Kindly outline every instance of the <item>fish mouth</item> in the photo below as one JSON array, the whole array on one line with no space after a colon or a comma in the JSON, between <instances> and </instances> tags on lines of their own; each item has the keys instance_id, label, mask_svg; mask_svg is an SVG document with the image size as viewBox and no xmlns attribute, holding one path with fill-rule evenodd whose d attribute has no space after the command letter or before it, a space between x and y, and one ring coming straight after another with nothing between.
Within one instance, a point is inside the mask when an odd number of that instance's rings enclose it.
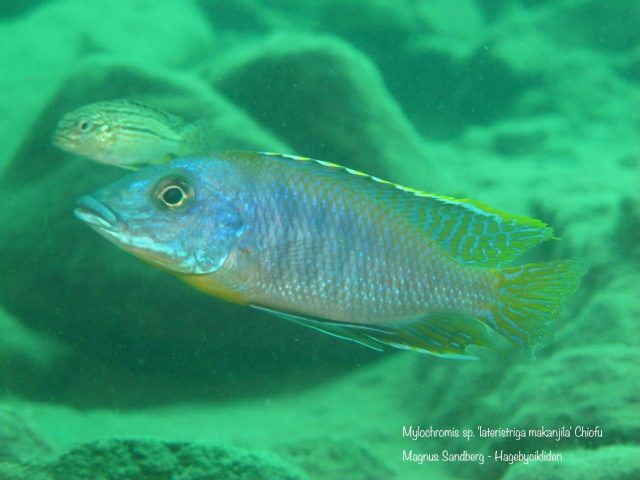
<instances>
[{"instance_id":1,"label":"fish mouth","mask_svg":"<svg viewBox=\"0 0 640 480\"><path fill-rule=\"evenodd\" d=\"M53 135L51 139L53 144L53 145L62 150L67 151L69 143L69 138L65 136L59 135Z\"/></svg>"},{"instance_id":2,"label":"fish mouth","mask_svg":"<svg viewBox=\"0 0 640 480\"><path fill-rule=\"evenodd\" d=\"M84 195L76 201L75 216L85 223L102 236L119 247L148 263L168 271L176 270L174 257L165 252L153 248L153 243L149 238L131 236L128 232L126 223L118 219L115 213L101 202L91 195Z\"/></svg>"},{"instance_id":3,"label":"fish mouth","mask_svg":"<svg viewBox=\"0 0 640 480\"><path fill-rule=\"evenodd\" d=\"M115 231L117 223L117 218L113 212L91 195L84 195L77 200L74 213L77 218L95 228L112 232Z\"/></svg>"},{"instance_id":4,"label":"fish mouth","mask_svg":"<svg viewBox=\"0 0 640 480\"><path fill-rule=\"evenodd\" d=\"M69 146L73 144L73 138L66 132L61 128L56 128L51 136L51 140L54 145L59 148L66 151L68 150Z\"/></svg>"}]
</instances>

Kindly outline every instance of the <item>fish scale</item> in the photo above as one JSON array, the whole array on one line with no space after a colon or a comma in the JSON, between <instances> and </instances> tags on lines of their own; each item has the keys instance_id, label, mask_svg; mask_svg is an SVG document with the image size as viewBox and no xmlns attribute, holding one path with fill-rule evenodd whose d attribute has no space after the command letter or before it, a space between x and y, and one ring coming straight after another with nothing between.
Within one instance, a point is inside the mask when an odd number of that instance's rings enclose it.
<instances>
[{"instance_id":1,"label":"fish scale","mask_svg":"<svg viewBox=\"0 0 640 480\"><path fill-rule=\"evenodd\" d=\"M284 309L293 309L298 298L281 297L277 294L288 284L300 284L308 286L306 302L314 308L313 315L322 315L331 319L361 323L374 323L387 320L391 317L404 317L417 315L426 308L446 308L455 302L473 308L471 299L457 295L453 284L466 281L464 267L452 263L448 270L442 266L443 276L429 281L429 270L436 271L440 269L437 251L431 254L435 248L426 236L407 225L404 229L400 228L401 222L396 222L394 230L385 222L377 221L379 216L387 214L387 207L364 203L356 210L344 208L342 199L354 193L340 188L327 189L325 185L306 175L296 175L297 170L275 168L262 174L264 178L281 179L293 193L278 203L278 210L259 218L268 225L277 225L278 221L273 218L287 218L296 229L284 229L283 236L273 229L260 248L269 251L269 242L286 244L300 237L313 236L321 238L340 237L358 239L358 249L364 256L351 255L352 248L348 243L326 241L321 244L321 249L309 252L302 263L295 257L287 261L297 260L296 264L282 268L266 269L260 284L264 290L258 297L258 302L277 306ZM317 268L324 259L349 267L346 271L327 265L325 270L330 273L329 282L351 298L349 309L337 304L331 295L323 295ZM413 285L409 302L394 282L396 271L405 271L410 276L401 283ZM435 295L429 285L441 281L446 285L441 295ZM412 259L404 255L408 251L416 251L420 258ZM283 261L280 256L271 260L279 266ZM471 276L481 277L479 270ZM284 251L282 257L289 258L288 252ZM265 198L269 195L269 187L265 192Z\"/></svg>"},{"instance_id":2,"label":"fish scale","mask_svg":"<svg viewBox=\"0 0 640 480\"><path fill-rule=\"evenodd\" d=\"M168 271L203 292L274 314L308 327L376 349L388 346L452 358L475 358L469 347L502 348L505 341L527 352L542 342L548 329L586 271L581 261L561 260L516 266L503 266L542 241L554 238L550 227L538 220L504 213L474 201L431 194L404 187L332 163L274 153L220 152L211 155L187 157L144 169L79 200L77 216L120 247ZM169 205L162 195L168 186L181 191L184 202Z\"/></svg>"}]
</instances>

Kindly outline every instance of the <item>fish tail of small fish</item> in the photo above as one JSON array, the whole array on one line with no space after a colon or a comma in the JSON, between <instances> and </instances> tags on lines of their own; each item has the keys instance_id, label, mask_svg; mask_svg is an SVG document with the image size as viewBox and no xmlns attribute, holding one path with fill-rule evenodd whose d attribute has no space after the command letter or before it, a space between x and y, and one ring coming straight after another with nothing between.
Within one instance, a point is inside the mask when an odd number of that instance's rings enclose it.
<instances>
[{"instance_id":1,"label":"fish tail of small fish","mask_svg":"<svg viewBox=\"0 0 640 480\"><path fill-rule=\"evenodd\" d=\"M575 291L587 270L586 266L582 261L566 260L557 260L548 262L538 263L494 270L492 272L496 277L496 298L484 320L495 331L503 336L522 350L529 352L546 338L550 326L558 316L561 308Z\"/></svg>"}]
</instances>

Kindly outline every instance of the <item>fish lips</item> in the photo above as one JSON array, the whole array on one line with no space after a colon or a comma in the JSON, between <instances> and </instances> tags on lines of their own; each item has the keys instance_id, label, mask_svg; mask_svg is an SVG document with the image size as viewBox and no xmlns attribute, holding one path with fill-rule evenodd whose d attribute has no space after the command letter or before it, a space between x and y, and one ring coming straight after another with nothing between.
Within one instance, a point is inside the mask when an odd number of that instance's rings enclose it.
<instances>
[{"instance_id":1,"label":"fish lips","mask_svg":"<svg viewBox=\"0 0 640 480\"><path fill-rule=\"evenodd\" d=\"M51 136L51 140L54 145L58 148L66 152L71 153L75 153L78 147L78 140L77 135L69 131L68 125L61 122L56 128Z\"/></svg>"},{"instance_id":2,"label":"fish lips","mask_svg":"<svg viewBox=\"0 0 640 480\"><path fill-rule=\"evenodd\" d=\"M126 226L124 222L120 221L114 212L101 202L91 195L84 195L76 200L76 206L74 213L76 217L103 237L121 248L126 249L128 236L126 232Z\"/></svg>"},{"instance_id":3,"label":"fish lips","mask_svg":"<svg viewBox=\"0 0 640 480\"><path fill-rule=\"evenodd\" d=\"M156 267L170 272L193 273L190 265L183 266L180 259L176 260L173 256L159 248L153 248L153 243L146 240L137 241L128 231L126 223L119 219L114 212L92 195L85 195L76 200L75 216L85 223L102 236L119 247L148 263Z\"/></svg>"},{"instance_id":4,"label":"fish lips","mask_svg":"<svg viewBox=\"0 0 640 480\"><path fill-rule=\"evenodd\" d=\"M91 195L85 195L76 200L76 207L73 212L77 218L86 223L97 231L106 233L109 232L115 235L118 223L116 215L101 202Z\"/></svg>"}]
</instances>

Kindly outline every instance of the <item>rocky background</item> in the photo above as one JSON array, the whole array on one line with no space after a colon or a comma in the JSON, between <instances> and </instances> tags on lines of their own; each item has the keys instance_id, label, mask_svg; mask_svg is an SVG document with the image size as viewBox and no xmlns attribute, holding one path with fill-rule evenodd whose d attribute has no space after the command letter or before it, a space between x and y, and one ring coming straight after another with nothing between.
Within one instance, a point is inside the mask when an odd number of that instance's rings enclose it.
<instances>
[{"instance_id":1,"label":"rocky background","mask_svg":"<svg viewBox=\"0 0 640 480\"><path fill-rule=\"evenodd\" d=\"M0 191L5 192L0 225L0 479L18 479L390 479L433 478L526 479L551 478L627 479L640 477L640 190L640 3L633 0L428 0L287 0L55 1L4 2L0 7ZM63 113L92 101L122 97L138 99L189 119L215 118L219 147L280 151L328 160L427 191L473 198L511 212L535 216L554 226L561 241L547 242L522 260L576 256L590 262L590 273L557 324L554 342L531 358L458 362L411 354L379 354L200 294L111 246L72 217L74 199L124 173L61 153L50 144L51 129ZM404 424L444 428L600 426L603 437L557 442L491 438L472 442L402 439ZM403 448L424 452L552 449L565 455L561 464L510 465L505 463L412 465L401 461Z\"/></svg>"}]
</instances>

